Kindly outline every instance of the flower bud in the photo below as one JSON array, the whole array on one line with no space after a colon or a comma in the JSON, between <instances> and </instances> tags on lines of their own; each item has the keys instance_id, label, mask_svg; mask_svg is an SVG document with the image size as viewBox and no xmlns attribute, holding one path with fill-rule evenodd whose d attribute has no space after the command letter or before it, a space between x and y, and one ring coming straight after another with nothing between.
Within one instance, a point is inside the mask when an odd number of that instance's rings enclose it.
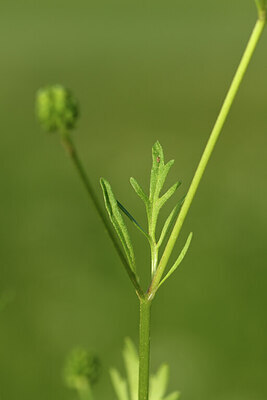
<instances>
[{"instance_id":1,"label":"flower bud","mask_svg":"<svg viewBox=\"0 0 267 400\"><path fill-rule=\"evenodd\" d=\"M64 372L64 378L66 383L68 387L78 389L86 384L91 385L97 382L99 378L100 372L100 361L95 355L88 351L82 348L77 348L72 351L66 361Z\"/></svg>"},{"instance_id":2,"label":"flower bud","mask_svg":"<svg viewBox=\"0 0 267 400\"><path fill-rule=\"evenodd\" d=\"M79 114L78 103L69 90L60 85L55 85L42 88L38 91L36 99L36 111L37 117L42 126L45 131L50 132L60 131L62 133L66 131L74 128Z\"/></svg>"}]
</instances>

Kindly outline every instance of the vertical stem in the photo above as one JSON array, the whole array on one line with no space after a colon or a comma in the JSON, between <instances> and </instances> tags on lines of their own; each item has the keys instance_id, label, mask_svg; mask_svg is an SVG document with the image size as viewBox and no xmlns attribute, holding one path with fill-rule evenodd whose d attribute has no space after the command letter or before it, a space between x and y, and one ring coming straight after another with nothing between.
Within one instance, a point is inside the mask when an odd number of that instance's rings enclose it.
<instances>
[{"instance_id":1,"label":"vertical stem","mask_svg":"<svg viewBox=\"0 0 267 400\"><path fill-rule=\"evenodd\" d=\"M83 382L78 388L78 392L80 400L93 400L93 396L90 384L86 383L88 382Z\"/></svg>"},{"instance_id":2,"label":"vertical stem","mask_svg":"<svg viewBox=\"0 0 267 400\"><path fill-rule=\"evenodd\" d=\"M140 299L140 314L139 337L139 395L138 400L148 400L149 392L149 376L150 354L150 329L151 307L151 301L145 298Z\"/></svg>"},{"instance_id":3,"label":"vertical stem","mask_svg":"<svg viewBox=\"0 0 267 400\"><path fill-rule=\"evenodd\" d=\"M251 59L264 28L266 15L262 12L259 16L244 53L232 82L212 131L202 156L195 173L184 202L163 254L156 273L149 290L150 296L154 296L171 254L179 234L192 202L201 180L209 160L223 127L239 88Z\"/></svg>"}]
</instances>

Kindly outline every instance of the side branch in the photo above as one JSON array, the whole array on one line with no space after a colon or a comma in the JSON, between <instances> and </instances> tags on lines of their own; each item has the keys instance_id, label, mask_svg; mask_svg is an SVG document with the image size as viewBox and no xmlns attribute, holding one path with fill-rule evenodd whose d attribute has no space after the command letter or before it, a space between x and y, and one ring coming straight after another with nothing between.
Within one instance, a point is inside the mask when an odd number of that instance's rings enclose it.
<instances>
[{"instance_id":1,"label":"side branch","mask_svg":"<svg viewBox=\"0 0 267 400\"><path fill-rule=\"evenodd\" d=\"M237 70L223 104L202 156L197 168L189 189L179 215L177 219L161 259L157 270L148 292L151 297L154 296L162 277L175 244L184 222L205 170L228 115L239 88L251 59L264 28L266 20L261 18L259 16Z\"/></svg>"},{"instance_id":2,"label":"side branch","mask_svg":"<svg viewBox=\"0 0 267 400\"><path fill-rule=\"evenodd\" d=\"M62 143L68 154L73 162L76 169L85 187L87 192L93 203L99 216L102 221L109 236L119 256L130 279L135 288L138 297L142 299L144 295L142 289L137 280L136 277L128 263L128 262L119 244L111 226L108 220L94 191L92 186L79 158L75 148L68 134L64 133L62 136Z\"/></svg>"}]
</instances>

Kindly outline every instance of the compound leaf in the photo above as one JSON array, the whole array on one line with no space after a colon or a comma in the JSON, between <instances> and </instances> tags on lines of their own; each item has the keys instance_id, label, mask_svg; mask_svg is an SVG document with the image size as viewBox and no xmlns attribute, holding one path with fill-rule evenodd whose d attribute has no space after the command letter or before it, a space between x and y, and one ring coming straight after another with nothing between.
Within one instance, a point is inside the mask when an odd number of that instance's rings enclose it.
<instances>
[{"instance_id":1,"label":"compound leaf","mask_svg":"<svg viewBox=\"0 0 267 400\"><path fill-rule=\"evenodd\" d=\"M174 163L174 160L169 161L165 166L164 161L164 155L162 147L158 141L152 146L152 166L150 180L150 190L149 197L147 205L148 229L150 238L154 240L156 230L156 226L159 213L160 209L163 205L171 196L175 191L180 184L175 184L159 199L160 193L166 179L168 173L171 167Z\"/></svg>"}]
</instances>

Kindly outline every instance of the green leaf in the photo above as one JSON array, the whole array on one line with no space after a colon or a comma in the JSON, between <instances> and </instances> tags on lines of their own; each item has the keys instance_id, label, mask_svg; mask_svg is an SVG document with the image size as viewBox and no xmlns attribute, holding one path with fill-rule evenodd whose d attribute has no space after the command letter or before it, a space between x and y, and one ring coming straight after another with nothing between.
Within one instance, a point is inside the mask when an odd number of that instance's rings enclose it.
<instances>
[{"instance_id":1,"label":"green leaf","mask_svg":"<svg viewBox=\"0 0 267 400\"><path fill-rule=\"evenodd\" d=\"M161 190L164 184L168 174L171 168L174 164L174 160L170 160L164 167L161 172L161 174L158 183L158 197L159 195Z\"/></svg>"},{"instance_id":2,"label":"green leaf","mask_svg":"<svg viewBox=\"0 0 267 400\"><path fill-rule=\"evenodd\" d=\"M131 400L138 400L138 396L139 366L139 361L137 352L135 347L133 343L130 338L126 338L125 341L125 345L123 351L123 355L125 367L127 373L127 377L130 395Z\"/></svg>"},{"instance_id":3,"label":"green leaf","mask_svg":"<svg viewBox=\"0 0 267 400\"><path fill-rule=\"evenodd\" d=\"M150 193L149 197L150 201L154 198L154 196L158 183L159 177L164 167L164 156L162 147L158 141L153 145L152 150L152 166L150 178Z\"/></svg>"},{"instance_id":4,"label":"green leaf","mask_svg":"<svg viewBox=\"0 0 267 400\"><path fill-rule=\"evenodd\" d=\"M168 190L158 201L159 208L161 208L170 197L174 194L177 189L181 184L181 182L177 182L169 189Z\"/></svg>"},{"instance_id":5,"label":"green leaf","mask_svg":"<svg viewBox=\"0 0 267 400\"><path fill-rule=\"evenodd\" d=\"M150 189L149 200L147 204L147 212L148 220L149 234L153 242L155 241L155 237L156 227L158 217L160 209L163 205L171 196L175 191L179 184L173 185L159 200L159 196L169 171L174 162L174 160L169 161L165 166L164 161L164 156L162 147L158 141L152 146L152 166L150 180Z\"/></svg>"},{"instance_id":6,"label":"green leaf","mask_svg":"<svg viewBox=\"0 0 267 400\"><path fill-rule=\"evenodd\" d=\"M181 252L179 256L174 264L165 276L161 281L158 286L158 288L167 280L178 267L184 258L187 252L191 242L193 233L191 232L188 237L184 247Z\"/></svg>"},{"instance_id":7,"label":"green leaf","mask_svg":"<svg viewBox=\"0 0 267 400\"><path fill-rule=\"evenodd\" d=\"M164 400L178 400L180 397L180 393L178 392L174 392L172 393L163 399Z\"/></svg>"},{"instance_id":8,"label":"green leaf","mask_svg":"<svg viewBox=\"0 0 267 400\"><path fill-rule=\"evenodd\" d=\"M179 396L179 392L174 392L169 395L165 398L164 396L166 392L169 380L169 367L167 364L163 364L159 369L156 374L151 376L150 383L150 394L149 399L152 400L178 400Z\"/></svg>"},{"instance_id":9,"label":"green leaf","mask_svg":"<svg viewBox=\"0 0 267 400\"><path fill-rule=\"evenodd\" d=\"M122 378L118 371L114 368L110 370L110 375L118 400L138 400L139 363L138 354L132 340L126 337L123 351L123 355L125 367L127 375L127 380ZM177 400L179 396L178 392L173 393L164 398L168 383L169 377L169 365L163 364L154 375L150 376L150 383L149 400Z\"/></svg>"},{"instance_id":10,"label":"green leaf","mask_svg":"<svg viewBox=\"0 0 267 400\"><path fill-rule=\"evenodd\" d=\"M145 193L141 187L135 179L136 178L131 177L130 180L130 182L133 188L137 194L146 205L148 201L148 197Z\"/></svg>"},{"instance_id":11,"label":"green leaf","mask_svg":"<svg viewBox=\"0 0 267 400\"><path fill-rule=\"evenodd\" d=\"M134 273L136 273L135 259L134 252L130 237L126 226L119 210L118 204L116 199L113 193L110 185L108 181L101 177L100 182L103 192L105 203L105 205L111 221L116 231L124 249L128 261L131 268Z\"/></svg>"},{"instance_id":12,"label":"green leaf","mask_svg":"<svg viewBox=\"0 0 267 400\"><path fill-rule=\"evenodd\" d=\"M113 386L117 396L118 400L130 400L128 394L127 388L127 384L125 380L124 380L116 369L112 368L110 371L110 375Z\"/></svg>"},{"instance_id":13,"label":"green leaf","mask_svg":"<svg viewBox=\"0 0 267 400\"><path fill-rule=\"evenodd\" d=\"M185 198L185 195L180 201L173 209L165 222L163 227L161 233L158 243L157 244L159 248L162 244L171 227L172 223L178 214L181 208Z\"/></svg>"},{"instance_id":14,"label":"green leaf","mask_svg":"<svg viewBox=\"0 0 267 400\"><path fill-rule=\"evenodd\" d=\"M137 221L135 219L125 208L118 200L117 202L118 206L123 213L130 219L137 228L139 230L149 239L148 235L147 234Z\"/></svg>"},{"instance_id":15,"label":"green leaf","mask_svg":"<svg viewBox=\"0 0 267 400\"><path fill-rule=\"evenodd\" d=\"M156 374L151 377L150 382L150 399L153 400L162 400L165 393L166 392L169 379L169 367L167 364L163 364L159 369Z\"/></svg>"},{"instance_id":16,"label":"green leaf","mask_svg":"<svg viewBox=\"0 0 267 400\"><path fill-rule=\"evenodd\" d=\"M155 202L158 198L165 181L168 173L172 165L174 164L174 160L169 161L165 166L164 161L164 155L162 147L158 141L152 146L152 166L150 180L150 193L149 198L150 202Z\"/></svg>"}]
</instances>

